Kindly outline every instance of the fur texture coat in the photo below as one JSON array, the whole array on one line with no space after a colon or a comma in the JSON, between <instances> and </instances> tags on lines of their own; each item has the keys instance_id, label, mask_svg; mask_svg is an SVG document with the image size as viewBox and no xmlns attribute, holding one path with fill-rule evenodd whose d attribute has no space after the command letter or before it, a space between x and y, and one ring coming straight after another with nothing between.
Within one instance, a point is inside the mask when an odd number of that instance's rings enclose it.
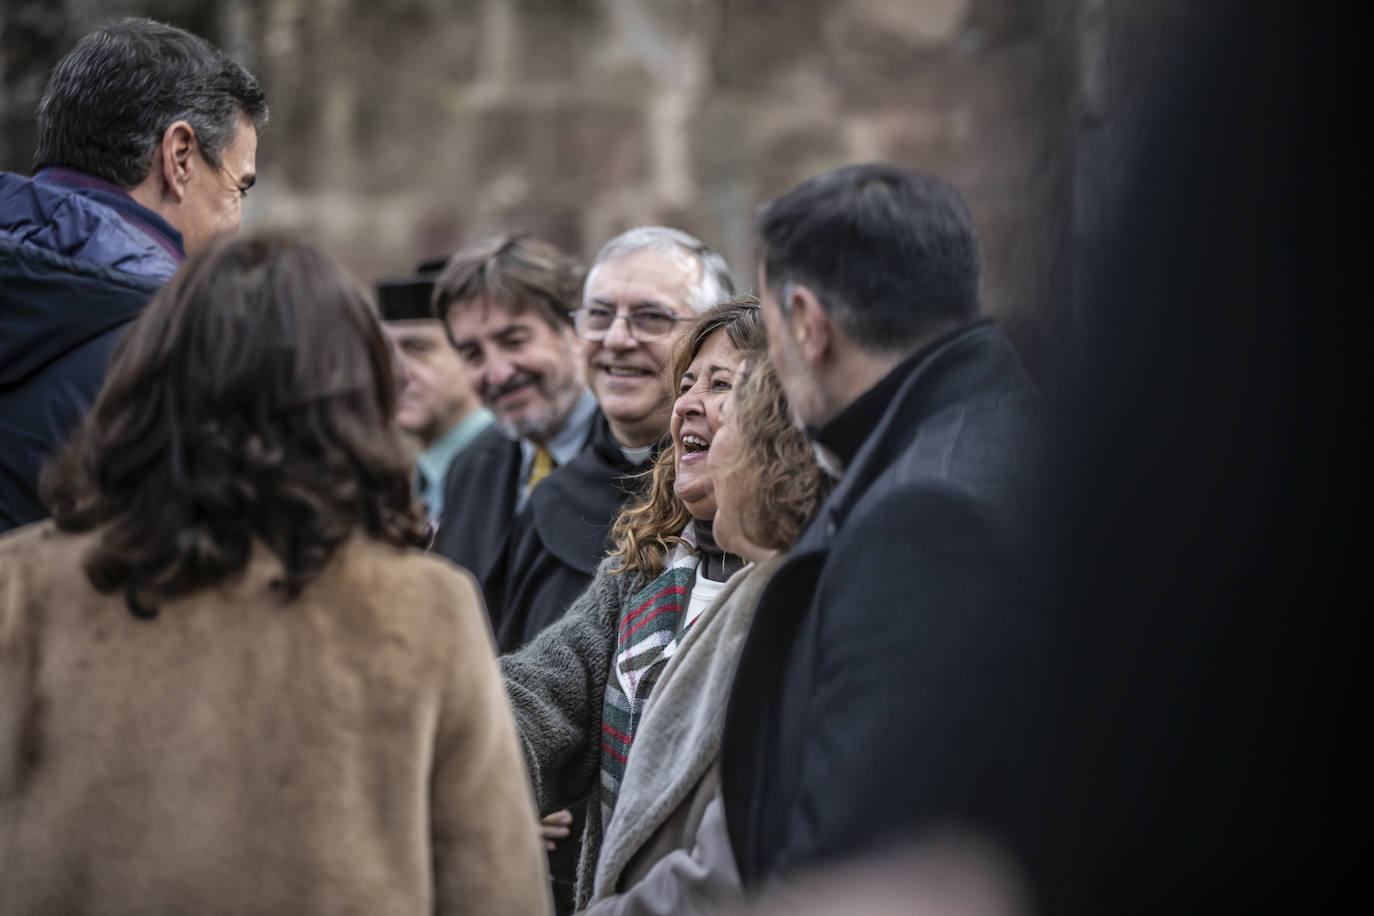
<instances>
[{"instance_id":1,"label":"fur texture coat","mask_svg":"<svg viewBox=\"0 0 1374 916\"><path fill-rule=\"evenodd\" d=\"M0 538L0 910L9 916L44 913L523 914L549 911L548 885L529 791L482 606L471 577L442 561L356 537L339 547L327 568L292 602L271 588L281 566L260 543L241 576L163 605L156 619L136 619L121 597L94 592L81 567L92 536L70 536L42 522Z\"/></svg>"}]
</instances>

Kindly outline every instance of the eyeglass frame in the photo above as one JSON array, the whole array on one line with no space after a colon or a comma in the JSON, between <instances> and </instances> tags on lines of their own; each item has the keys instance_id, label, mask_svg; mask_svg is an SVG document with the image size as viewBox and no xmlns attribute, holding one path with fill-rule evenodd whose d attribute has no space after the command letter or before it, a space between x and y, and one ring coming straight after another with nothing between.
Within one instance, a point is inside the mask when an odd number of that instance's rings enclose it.
<instances>
[{"instance_id":1,"label":"eyeglass frame","mask_svg":"<svg viewBox=\"0 0 1374 916\"><path fill-rule=\"evenodd\" d=\"M614 312L608 326L595 337L589 337L582 327L583 316L594 308L598 310L611 311L603 306L581 307L570 312L576 332L582 339L591 342L603 342L609 334L616 320L624 319L628 335L638 343L658 343L672 336L673 328L671 327L659 337L643 338L636 333L632 318L649 310L645 309L632 310L628 313ZM670 321L674 324L683 321L695 321L697 316L679 316L654 310L653 315Z\"/></svg>"}]
</instances>

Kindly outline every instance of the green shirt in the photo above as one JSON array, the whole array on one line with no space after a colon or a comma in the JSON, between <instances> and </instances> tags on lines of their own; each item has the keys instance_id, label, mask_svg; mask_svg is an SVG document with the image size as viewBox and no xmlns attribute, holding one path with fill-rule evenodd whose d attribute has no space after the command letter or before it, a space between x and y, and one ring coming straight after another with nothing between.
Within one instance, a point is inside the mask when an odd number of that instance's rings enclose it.
<instances>
[{"instance_id":1,"label":"green shirt","mask_svg":"<svg viewBox=\"0 0 1374 916\"><path fill-rule=\"evenodd\" d=\"M425 503L431 520L439 518L443 508L445 478L451 461L493 422L493 415L485 408L480 408L463 419L432 445L420 453L417 460L416 487L421 499Z\"/></svg>"}]
</instances>

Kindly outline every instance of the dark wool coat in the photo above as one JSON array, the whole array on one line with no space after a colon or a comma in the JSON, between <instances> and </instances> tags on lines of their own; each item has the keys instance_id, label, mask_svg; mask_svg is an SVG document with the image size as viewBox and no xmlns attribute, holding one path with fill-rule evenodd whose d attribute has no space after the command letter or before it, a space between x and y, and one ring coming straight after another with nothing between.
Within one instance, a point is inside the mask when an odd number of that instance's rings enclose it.
<instances>
[{"instance_id":1,"label":"dark wool coat","mask_svg":"<svg viewBox=\"0 0 1374 916\"><path fill-rule=\"evenodd\" d=\"M494 423L451 462L445 480L443 517L439 521L433 551L472 572L480 583L490 570L504 546L510 524L516 512L517 490L521 461L520 442L507 437Z\"/></svg>"},{"instance_id":2,"label":"dark wool coat","mask_svg":"<svg viewBox=\"0 0 1374 916\"><path fill-rule=\"evenodd\" d=\"M294 600L286 603L272 586L281 566L260 543L241 576L165 604L152 621L132 617L121 596L96 593L81 569L93 536L70 536L43 522L0 538L0 849L0 911L9 916L58 913L539 914L549 911L548 886L529 785L475 584L444 561L356 537L342 545L324 571Z\"/></svg>"},{"instance_id":3,"label":"dark wool coat","mask_svg":"<svg viewBox=\"0 0 1374 916\"><path fill-rule=\"evenodd\" d=\"M484 587L503 560L517 513L519 483L522 460L520 441L509 438L494 423L450 463L445 482L444 514L440 521L433 550L472 572ZM600 544L602 540L593 536L589 543L580 530L575 556L580 557L590 548L591 543ZM603 421L598 414L579 453L590 447ZM493 613L493 632L500 630L498 615Z\"/></svg>"},{"instance_id":4,"label":"dark wool coat","mask_svg":"<svg viewBox=\"0 0 1374 916\"><path fill-rule=\"evenodd\" d=\"M612 436L607 421L599 414L593 425L589 446L568 464L558 468L536 486L513 523L505 547L482 582L483 592L496 632L498 649L502 654L519 649L560 616L589 585L601 560L606 554L611 528L625 500L646 480L638 476L650 468L652 459L636 465L627 459Z\"/></svg>"},{"instance_id":5,"label":"dark wool coat","mask_svg":"<svg viewBox=\"0 0 1374 916\"><path fill-rule=\"evenodd\" d=\"M113 347L125 327L176 270L181 236L154 213L110 191L71 187L48 180L46 171L35 179L0 172L0 532L47 516L36 491L42 462L58 451L99 391Z\"/></svg>"},{"instance_id":6,"label":"dark wool coat","mask_svg":"<svg viewBox=\"0 0 1374 916\"><path fill-rule=\"evenodd\" d=\"M1025 616L1006 598L1021 572L1017 548L1024 511L1017 491L1040 401L1002 333L982 322L941 339L894 370L906 375L835 489L763 593L731 693L722 743L721 786L732 845L744 884L858 849L922 822L962 810L981 760L996 750L1002 722L970 722L960 714L966 700L983 690L1006 689L997 672L1020 645Z\"/></svg>"}]
</instances>

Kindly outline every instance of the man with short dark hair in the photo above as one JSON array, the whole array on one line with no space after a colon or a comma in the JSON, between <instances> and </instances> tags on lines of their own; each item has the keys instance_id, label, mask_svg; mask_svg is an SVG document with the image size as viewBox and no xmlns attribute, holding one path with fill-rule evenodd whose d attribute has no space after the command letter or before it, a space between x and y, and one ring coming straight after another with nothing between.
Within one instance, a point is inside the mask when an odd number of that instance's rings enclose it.
<instances>
[{"instance_id":1,"label":"man with short dark hair","mask_svg":"<svg viewBox=\"0 0 1374 916\"><path fill-rule=\"evenodd\" d=\"M960 712L980 691L996 689L999 668L1020 648L1025 616L1010 597L1022 572L1025 526L1019 493L1040 400L1002 333L978 318L981 252L971 219L958 191L937 178L885 165L847 167L810 179L764 208L758 218L761 301L772 360L793 405L839 483L763 593L733 685L722 743L721 782L731 845L746 887L967 812L978 766L996 752L1004 722L968 721Z\"/></svg>"},{"instance_id":2,"label":"man with short dark hair","mask_svg":"<svg viewBox=\"0 0 1374 916\"><path fill-rule=\"evenodd\" d=\"M127 19L84 36L56 66L38 107L38 142L33 179L0 172L0 442L0 532L45 516L36 488L40 465L58 448L99 391L108 357L123 327L176 269L181 260L217 233L238 230L243 198L255 181L257 136L269 114L255 78L220 50L186 31L144 19Z\"/></svg>"}]
</instances>

